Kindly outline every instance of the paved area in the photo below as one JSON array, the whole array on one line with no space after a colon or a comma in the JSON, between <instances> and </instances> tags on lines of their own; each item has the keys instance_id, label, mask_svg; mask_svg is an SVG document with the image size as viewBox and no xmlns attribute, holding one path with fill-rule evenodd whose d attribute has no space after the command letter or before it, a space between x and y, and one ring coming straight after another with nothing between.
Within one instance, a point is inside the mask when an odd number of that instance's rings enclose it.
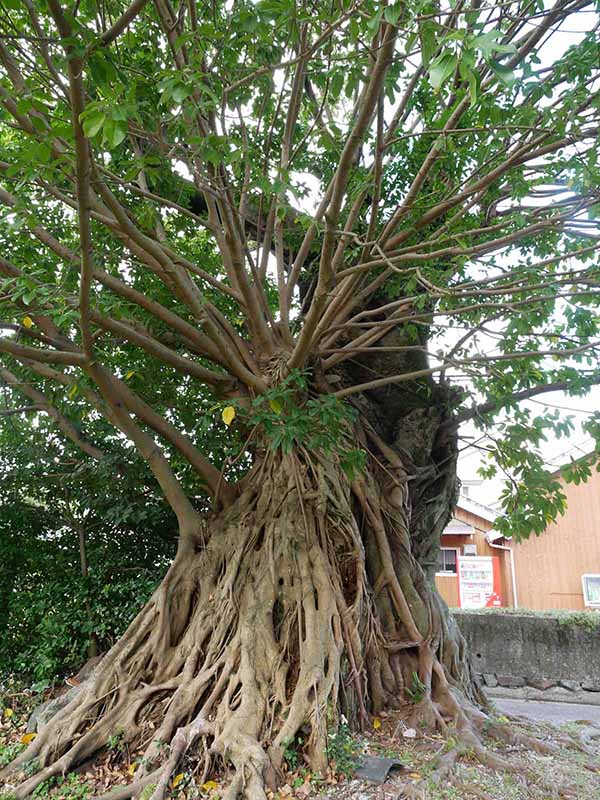
<instances>
[{"instance_id":1,"label":"paved area","mask_svg":"<svg viewBox=\"0 0 600 800\"><path fill-rule=\"evenodd\" d=\"M563 702L558 703L532 700L521 700L498 697L492 697L493 701L499 711L508 714L526 716L539 721L558 723L581 720L590 721L600 726L600 706L567 703Z\"/></svg>"}]
</instances>

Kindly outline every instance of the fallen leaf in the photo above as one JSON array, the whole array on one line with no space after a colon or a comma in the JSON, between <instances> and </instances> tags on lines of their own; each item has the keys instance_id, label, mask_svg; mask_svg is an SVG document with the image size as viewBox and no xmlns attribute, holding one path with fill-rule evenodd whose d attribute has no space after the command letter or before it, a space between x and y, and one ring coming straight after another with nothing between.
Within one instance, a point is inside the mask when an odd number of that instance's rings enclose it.
<instances>
[{"instance_id":1,"label":"fallen leaf","mask_svg":"<svg viewBox=\"0 0 600 800\"><path fill-rule=\"evenodd\" d=\"M224 408L222 414L222 418L224 422L227 426L230 426L232 422L236 415L236 409L232 406L228 406Z\"/></svg>"},{"instance_id":2,"label":"fallen leaf","mask_svg":"<svg viewBox=\"0 0 600 800\"><path fill-rule=\"evenodd\" d=\"M13 716L14 712L11 708L5 708L4 711L4 715L6 718L10 718Z\"/></svg>"},{"instance_id":3,"label":"fallen leaf","mask_svg":"<svg viewBox=\"0 0 600 800\"><path fill-rule=\"evenodd\" d=\"M28 329L30 329L34 324L33 319L29 316L25 316L22 321L23 326Z\"/></svg>"},{"instance_id":4,"label":"fallen leaf","mask_svg":"<svg viewBox=\"0 0 600 800\"><path fill-rule=\"evenodd\" d=\"M301 800L308 797L312 794L312 786L310 781L305 781L300 787L296 788L295 792L295 796Z\"/></svg>"},{"instance_id":5,"label":"fallen leaf","mask_svg":"<svg viewBox=\"0 0 600 800\"><path fill-rule=\"evenodd\" d=\"M373 729L378 730L381 728L381 720L378 718L374 718L373 723Z\"/></svg>"},{"instance_id":6,"label":"fallen leaf","mask_svg":"<svg viewBox=\"0 0 600 800\"><path fill-rule=\"evenodd\" d=\"M417 780L421 779L421 774L417 772L411 772L413 773L409 773L409 777L410 777Z\"/></svg>"},{"instance_id":7,"label":"fallen leaf","mask_svg":"<svg viewBox=\"0 0 600 800\"><path fill-rule=\"evenodd\" d=\"M38 733L32 732L23 735L19 741L23 744L28 744L33 741L36 737Z\"/></svg>"},{"instance_id":8,"label":"fallen leaf","mask_svg":"<svg viewBox=\"0 0 600 800\"><path fill-rule=\"evenodd\" d=\"M409 728L405 730L404 730L402 734L403 738L409 738L413 739L416 738L416 730L413 728Z\"/></svg>"},{"instance_id":9,"label":"fallen leaf","mask_svg":"<svg viewBox=\"0 0 600 800\"><path fill-rule=\"evenodd\" d=\"M172 788L175 788L180 784L184 777L184 773L179 773L173 778L172 783Z\"/></svg>"},{"instance_id":10,"label":"fallen leaf","mask_svg":"<svg viewBox=\"0 0 600 800\"><path fill-rule=\"evenodd\" d=\"M133 776L136 770L138 765L137 762L132 762L129 766L127 771L129 775Z\"/></svg>"},{"instance_id":11,"label":"fallen leaf","mask_svg":"<svg viewBox=\"0 0 600 800\"><path fill-rule=\"evenodd\" d=\"M219 788L218 787L218 783L214 780L210 780L202 784L200 788L204 791L208 791Z\"/></svg>"}]
</instances>

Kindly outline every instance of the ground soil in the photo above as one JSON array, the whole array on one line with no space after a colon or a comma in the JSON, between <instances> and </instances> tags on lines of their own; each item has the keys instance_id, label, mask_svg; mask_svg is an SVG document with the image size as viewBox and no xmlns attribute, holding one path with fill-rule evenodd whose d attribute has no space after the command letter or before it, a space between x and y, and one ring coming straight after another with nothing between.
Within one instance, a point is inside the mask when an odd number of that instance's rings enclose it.
<instances>
[{"instance_id":1,"label":"ground soil","mask_svg":"<svg viewBox=\"0 0 600 800\"><path fill-rule=\"evenodd\" d=\"M373 730L354 736L345 728L330 740L330 768L324 777L313 776L303 764L301 747L291 745L287 754L288 766L284 783L277 792L269 794L273 800L317 798L321 800L400 800L408 795L426 800L549 800L548 783L563 787L557 796L572 800L600 800L600 772L589 769L590 761L600 762L600 729L582 721L555 726L518 718L510 720L520 732L561 746L560 754L542 755L522 746L486 742L491 751L525 767L523 773L501 773L483 766L467 751L462 753L452 772L452 778L435 785L427 779L434 772L435 759L452 748L452 731L444 737L415 730L415 738L404 736L408 731L399 712L374 719ZM120 742L118 736L108 743L105 750L94 762L85 764L75 772L35 790L37 798L51 797L60 800L91 800L132 781L139 764L141 753L131 752ZM0 765L23 748L27 719L32 707L43 698L29 691L17 691L9 688L0 698ZM173 779L168 796L180 800L196 798L219 799L222 789L215 777L195 774L191 762L182 764L181 772ZM362 752L397 759L405 765L380 786L357 780L353 776ZM568 743L581 742L581 736L590 752L582 753ZM501 723L508 720L498 714ZM539 776L539 786L534 777Z\"/></svg>"}]
</instances>

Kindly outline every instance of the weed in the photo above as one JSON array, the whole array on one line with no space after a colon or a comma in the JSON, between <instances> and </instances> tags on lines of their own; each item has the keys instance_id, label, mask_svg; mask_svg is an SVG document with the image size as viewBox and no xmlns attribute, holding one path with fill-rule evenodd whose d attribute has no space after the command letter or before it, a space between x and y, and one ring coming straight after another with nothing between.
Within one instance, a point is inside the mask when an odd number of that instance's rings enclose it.
<instances>
[{"instance_id":1,"label":"weed","mask_svg":"<svg viewBox=\"0 0 600 800\"><path fill-rule=\"evenodd\" d=\"M40 767L39 763L36 759L32 759L23 765L23 771L26 775L30 776L34 774L38 771Z\"/></svg>"},{"instance_id":2,"label":"weed","mask_svg":"<svg viewBox=\"0 0 600 800\"><path fill-rule=\"evenodd\" d=\"M347 777L351 777L360 763L360 756L363 750L363 746L354 739L346 722L342 722L336 730L330 731L328 735L327 754L329 761L334 762L335 766L336 772Z\"/></svg>"},{"instance_id":3,"label":"weed","mask_svg":"<svg viewBox=\"0 0 600 800\"><path fill-rule=\"evenodd\" d=\"M107 743L108 749L116 753L123 753L125 749L124 732L122 729L118 729L113 735L109 736Z\"/></svg>"},{"instance_id":4,"label":"weed","mask_svg":"<svg viewBox=\"0 0 600 800\"><path fill-rule=\"evenodd\" d=\"M371 749L375 752L383 757L388 758L395 759L403 762L404 764L407 760L407 756L403 755L396 750L376 743L371 745Z\"/></svg>"},{"instance_id":5,"label":"weed","mask_svg":"<svg viewBox=\"0 0 600 800\"><path fill-rule=\"evenodd\" d=\"M412 675L412 681L411 686L405 689L411 703L416 704L420 703L423 699L425 695L426 689L417 672L413 670Z\"/></svg>"},{"instance_id":6,"label":"weed","mask_svg":"<svg viewBox=\"0 0 600 800\"><path fill-rule=\"evenodd\" d=\"M33 797L39 798L54 797L60 800L88 800L91 791L89 787L80 776L74 773L69 773L65 778L54 776L41 784L33 791Z\"/></svg>"},{"instance_id":7,"label":"weed","mask_svg":"<svg viewBox=\"0 0 600 800\"><path fill-rule=\"evenodd\" d=\"M5 744L0 743L0 767L4 767L17 757L22 750L26 747L20 743L16 742L15 743Z\"/></svg>"},{"instance_id":8,"label":"weed","mask_svg":"<svg viewBox=\"0 0 600 800\"><path fill-rule=\"evenodd\" d=\"M301 748L304 742L303 738L300 735L291 739L287 739L282 742L283 746L284 746L283 755L290 771L294 771L297 769L300 762L300 754Z\"/></svg>"},{"instance_id":9,"label":"weed","mask_svg":"<svg viewBox=\"0 0 600 800\"><path fill-rule=\"evenodd\" d=\"M44 797L48 797L52 788L57 784L57 779L54 775L52 777L41 783L37 786L33 792L33 797L43 798Z\"/></svg>"}]
</instances>

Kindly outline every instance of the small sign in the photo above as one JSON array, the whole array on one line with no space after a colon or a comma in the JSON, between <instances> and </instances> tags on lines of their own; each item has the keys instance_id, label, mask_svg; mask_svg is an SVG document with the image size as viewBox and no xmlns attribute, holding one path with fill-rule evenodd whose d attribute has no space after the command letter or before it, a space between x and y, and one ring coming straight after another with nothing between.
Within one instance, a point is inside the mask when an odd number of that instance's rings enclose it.
<instances>
[{"instance_id":1,"label":"small sign","mask_svg":"<svg viewBox=\"0 0 600 800\"><path fill-rule=\"evenodd\" d=\"M502 606L499 558L489 556L459 556L457 560L457 566L459 590L459 602L461 608L472 609Z\"/></svg>"}]
</instances>

